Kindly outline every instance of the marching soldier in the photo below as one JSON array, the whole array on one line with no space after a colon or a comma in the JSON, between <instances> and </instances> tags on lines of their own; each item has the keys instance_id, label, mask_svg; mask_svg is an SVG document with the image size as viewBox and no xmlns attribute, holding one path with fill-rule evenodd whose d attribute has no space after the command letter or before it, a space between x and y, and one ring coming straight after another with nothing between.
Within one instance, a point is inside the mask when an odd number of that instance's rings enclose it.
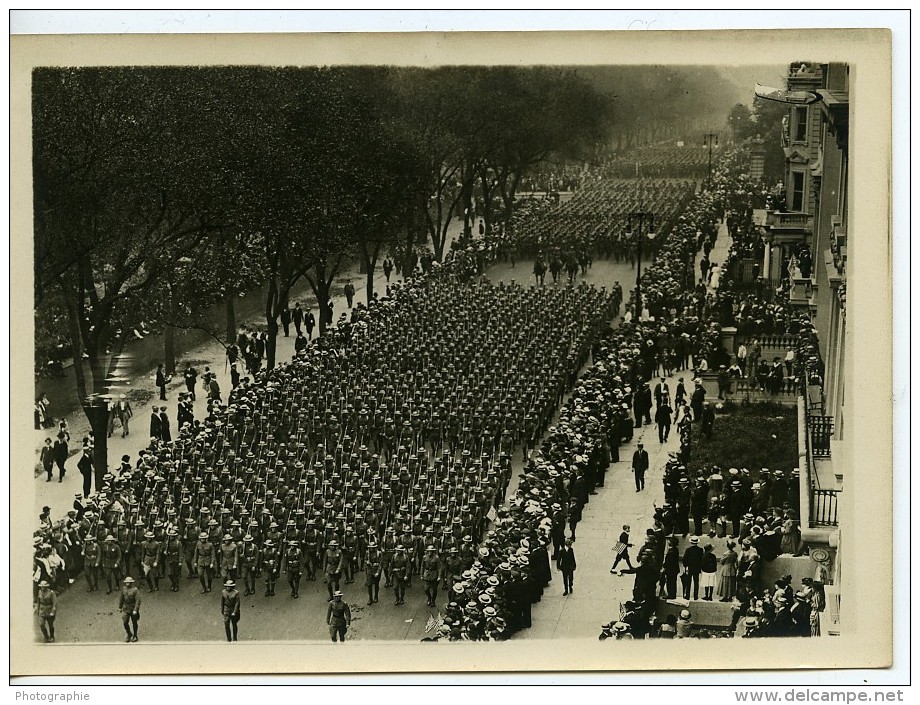
<instances>
[{"instance_id":1,"label":"marching soldier","mask_svg":"<svg viewBox=\"0 0 920 705\"><path fill-rule=\"evenodd\" d=\"M339 589L339 582L343 568L344 562L344 557L343 553L339 548L339 542L333 539L329 543L323 559L323 567L324 577L329 595L331 600L335 591Z\"/></svg>"},{"instance_id":2,"label":"marching soldier","mask_svg":"<svg viewBox=\"0 0 920 705\"><path fill-rule=\"evenodd\" d=\"M141 554L142 568L148 587L148 592L158 591L159 587L159 576L158 569L161 558L161 543L155 539L155 535L153 531L147 531L145 534L145 540L141 547Z\"/></svg>"},{"instance_id":3,"label":"marching soldier","mask_svg":"<svg viewBox=\"0 0 920 705\"><path fill-rule=\"evenodd\" d=\"M383 543L381 549L381 566L385 581L385 587L392 587L393 583L392 572L391 568L397 545L397 541L395 535L395 528L391 526L386 529L383 538Z\"/></svg>"},{"instance_id":4,"label":"marching soldier","mask_svg":"<svg viewBox=\"0 0 920 705\"><path fill-rule=\"evenodd\" d=\"M447 588L449 582L452 586L460 581L464 569L464 561L458 548L455 546L448 549L448 557L447 564L442 582L442 587Z\"/></svg>"},{"instance_id":5,"label":"marching soldier","mask_svg":"<svg viewBox=\"0 0 920 705\"><path fill-rule=\"evenodd\" d=\"M39 582L39 588L36 599L36 613L39 622L39 626L46 643L50 643L55 641L55 632L54 623L56 614L57 602L57 596L46 579Z\"/></svg>"},{"instance_id":6,"label":"marching soldier","mask_svg":"<svg viewBox=\"0 0 920 705\"><path fill-rule=\"evenodd\" d=\"M302 551L299 546L299 542L295 540L289 542L284 555L284 569L287 574L288 582L291 588L291 595L294 599L299 597L299 587L303 571L304 560Z\"/></svg>"},{"instance_id":7,"label":"marching soldier","mask_svg":"<svg viewBox=\"0 0 920 705\"><path fill-rule=\"evenodd\" d=\"M98 586L99 570L101 563L101 553L100 548L95 538L92 534L87 534L83 546L82 553L84 564L84 570L89 592L98 591Z\"/></svg>"},{"instance_id":8,"label":"marching soldier","mask_svg":"<svg viewBox=\"0 0 920 705\"><path fill-rule=\"evenodd\" d=\"M391 573L394 581L395 605L400 605L405 604L405 593L409 570L409 560L405 549L402 545L398 545L393 558L391 568Z\"/></svg>"},{"instance_id":9,"label":"marching soldier","mask_svg":"<svg viewBox=\"0 0 920 705\"><path fill-rule=\"evenodd\" d=\"M179 589L179 581L181 574L181 559L182 551L181 542L178 536L178 532L174 527L167 530L166 540L163 545L163 558L165 562L168 576L170 581L170 590L177 593Z\"/></svg>"},{"instance_id":10,"label":"marching soldier","mask_svg":"<svg viewBox=\"0 0 920 705\"><path fill-rule=\"evenodd\" d=\"M441 575L441 563L434 546L428 546L425 552L425 556L422 561L421 576L426 585L425 592L428 599L427 603L429 607L434 607L437 599L438 589L438 582Z\"/></svg>"},{"instance_id":11,"label":"marching soldier","mask_svg":"<svg viewBox=\"0 0 920 705\"><path fill-rule=\"evenodd\" d=\"M185 519L185 523L182 532L182 547L184 559L187 571L187 578L192 579L198 577L197 566L195 559L196 547L199 533L194 519L190 517Z\"/></svg>"},{"instance_id":12,"label":"marching soldier","mask_svg":"<svg viewBox=\"0 0 920 705\"><path fill-rule=\"evenodd\" d=\"M224 587L221 594L221 614L223 619L227 641L229 642L238 640L238 624L240 619L241 605L241 598L235 583L231 578L224 582Z\"/></svg>"},{"instance_id":13,"label":"marching soldier","mask_svg":"<svg viewBox=\"0 0 920 705\"><path fill-rule=\"evenodd\" d=\"M201 595L210 592L214 573L216 565L216 557L213 544L209 541L209 537L208 533L203 531L199 535L199 539L195 548L194 563L196 567L201 587Z\"/></svg>"},{"instance_id":14,"label":"marching soldier","mask_svg":"<svg viewBox=\"0 0 920 705\"><path fill-rule=\"evenodd\" d=\"M320 561L320 542L321 538L318 532L314 521L311 519L306 522L306 529L304 537L305 571L308 580L315 582L317 566Z\"/></svg>"},{"instance_id":15,"label":"marching soldier","mask_svg":"<svg viewBox=\"0 0 920 705\"><path fill-rule=\"evenodd\" d=\"M240 553L240 559L245 587L244 596L255 594L255 589L257 573L259 564L259 549L254 540L252 535L246 534L243 538L243 542L242 549Z\"/></svg>"},{"instance_id":16,"label":"marching soldier","mask_svg":"<svg viewBox=\"0 0 920 705\"><path fill-rule=\"evenodd\" d=\"M120 594L118 608L122 616L123 626L126 633L126 643L131 642L137 642L138 638L138 625L140 617L141 596L133 578L129 576L124 579L124 586Z\"/></svg>"},{"instance_id":17,"label":"marching soldier","mask_svg":"<svg viewBox=\"0 0 920 705\"><path fill-rule=\"evenodd\" d=\"M346 529L342 544L342 565L346 584L354 583L355 558L357 553L358 543L353 527L349 525Z\"/></svg>"},{"instance_id":18,"label":"marching soldier","mask_svg":"<svg viewBox=\"0 0 920 705\"><path fill-rule=\"evenodd\" d=\"M349 605L342 600L343 595L341 591L336 590L329 604L326 621L329 626L330 635L333 642L339 641L344 642L346 633L351 621L351 615Z\"/></svg>"},{"instance_id":19,"label":"marching soldier","mask_svg":"<svg viewBox=\"0 0 920 705\"><path fill-rule=\"evenodd\" d=\"M221 575L224 580L236 580L239 560L239 551L237 546L230 534L225 534L223 538L223 543L220 550L220 557Z\"/></svg>"},{"instance_id":20,"label":"marching soldier","mask_svg":"<svg viewBox=\"0 0 920 705\"><path fill-rule=\"evenodd\" d=\"M366 568L365 584L368 594L368 606L378 602L381 571L381 554L375 541L370 540L367 547L366 558Z\"/></svg>"},{"instance_id":21,"label":"marching soldier","mask_svg":"<svg viewBox=\"0 0 920 705\"><path fill-rule=\"evenodd\" d=\"M265 576L266 591L264 596L275 596L275 586L280 570L280 552L278 547L271 538L265 540L262 550L261 561L262 566Z\"/></svg>"},{"instance_id":22,"label":"marching soldier","mask_svg":"<svg viewBox=\"0 0 920 705\"><path fill-rule=\"evenodd\" d=\"M106 579L108 589L106 595L111 594L114 585L117 588L121 580L120 575L120 566L122 562L122 554L121 550L117 544L113 535L109 534L105 537L105 542L101 550L102 554L101 561L102 568Z\"/></svg>"}]
</instances>

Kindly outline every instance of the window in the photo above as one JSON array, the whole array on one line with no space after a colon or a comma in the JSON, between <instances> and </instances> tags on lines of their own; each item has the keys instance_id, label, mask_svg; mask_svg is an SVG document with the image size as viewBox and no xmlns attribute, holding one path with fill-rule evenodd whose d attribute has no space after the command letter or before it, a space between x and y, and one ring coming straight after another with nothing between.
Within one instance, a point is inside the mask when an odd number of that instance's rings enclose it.
<instances>
[{"instance_id":1,"label":"window","mask_svg":"<svg viewBox=\"0 0 920 705\"><path fill-rule=\"evenodd\" d=\"M792 201L789 207L790 212L802 212L804 205L804 192L805 176L803 172L792 172Z\"/></svg>"},{"instance_id":2,"label":"window","mask_svg":"<svg viewBox=\"0 0 920 705\"><path fill-rule=\"evenodd\" d=\"M795 133L794 140L798 142L805 142L807 139L808 113L808 107L795 107Z\"/></svg>"}]
</instances>

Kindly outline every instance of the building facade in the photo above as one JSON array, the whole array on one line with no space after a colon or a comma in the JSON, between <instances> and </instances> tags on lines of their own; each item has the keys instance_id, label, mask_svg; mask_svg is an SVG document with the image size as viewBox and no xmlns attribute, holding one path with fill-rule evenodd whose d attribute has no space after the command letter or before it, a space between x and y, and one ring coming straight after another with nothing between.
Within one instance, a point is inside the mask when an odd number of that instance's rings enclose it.
<instances>
[{"instance_id":1,"label":"building facade","mask_svg":"<svg viewBox=\"0 0 920 705\"><path fill-rule=\"evenodd\" d=\"M817 335L817 359L801 383L799 435L803 539L814 561L827 569L828 601L824 633L839 631L839 595L836 591L842 568L838 508L845 481L847 459L842 442L846 432L846 281L848 221L849 67L845 64L796 62L790 66L786 84L791 100L781 136L786 165L782 186L778 189L779 207L767 213L764 229L764 270L773 286L781 286L794 307L810 320ZM802 93L812 96L802 104Z\"/></svg>"}]
</instances>

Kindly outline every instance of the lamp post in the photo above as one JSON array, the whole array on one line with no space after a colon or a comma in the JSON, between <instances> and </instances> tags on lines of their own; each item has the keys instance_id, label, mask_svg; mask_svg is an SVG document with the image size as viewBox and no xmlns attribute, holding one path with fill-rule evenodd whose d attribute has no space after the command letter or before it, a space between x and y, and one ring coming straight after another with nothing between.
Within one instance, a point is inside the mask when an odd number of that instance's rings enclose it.
<instances>
[{"instance_id":1,"label":"lamp post","mask_svg":"<svg viewBox=\"0 0 920 705\"><path fill-rule=\"evenodd\" d=\"M703 135L703 143L704 147L708 147L708 166L707 185L711 184L712 153L713 147L718 147L718 133L709 132Z\"/></svg>"},{"instance_id":2,"label":"lamp post","mask_svg":"<svg viewBox=\"0 0 920 705\"><path fill-rule=\"evenodd\" d=\"M649 212L637 211L628 214L628 223L626 237L636 237L637 256L636 293L637 319L641 314L642 307L641 292L641 268L643 236L651 240L655 237L654 226L654 214Z\"/></svg>"}]
</instances>

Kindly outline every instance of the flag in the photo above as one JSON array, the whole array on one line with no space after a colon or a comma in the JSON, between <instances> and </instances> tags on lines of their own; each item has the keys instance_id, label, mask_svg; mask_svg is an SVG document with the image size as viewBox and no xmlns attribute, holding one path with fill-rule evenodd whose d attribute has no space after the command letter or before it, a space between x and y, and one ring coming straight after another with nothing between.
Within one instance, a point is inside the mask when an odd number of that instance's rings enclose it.
<instances>
[{"instance_id":1,"label":"flag","mask_svg":"<svg viewBox=\"0 0 920 705\"><path fill-rule=\"evenodd\" d=\"M811 91L792 91L768 87L757 83L755 86L755 93L756 97L778 102L801 105L809 105L817 102L821 100L821 96Z\"/></svg>"},{"instance_id":2,"label":"flag","mask_svg":"<svg viewBox=\"0 0 920 705\"><path fill-rule=\"evenodd\" d=\"M438 616L430 615L426 623L425 629L425 633L428 633L435 629L439 629L444 623L444 618L439 611L437 615Z\"/></svg>"}]
</instances>

